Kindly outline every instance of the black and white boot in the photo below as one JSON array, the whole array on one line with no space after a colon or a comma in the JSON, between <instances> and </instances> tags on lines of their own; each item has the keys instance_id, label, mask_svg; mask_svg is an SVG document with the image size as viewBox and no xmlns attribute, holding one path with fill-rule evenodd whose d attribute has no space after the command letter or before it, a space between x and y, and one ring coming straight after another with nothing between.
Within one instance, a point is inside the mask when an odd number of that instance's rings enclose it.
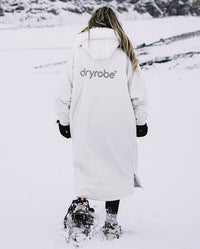
<instances>
[{"instance_id":1,"label":"black and white boot","mask_svg":"<svg viewBox=\"0 0 200 249\"><path fill-rule=\"evenodd\" d=\"M116 238L119 239L122 233L121 228L122 227L118 225L117 218L117 214L112 214L106 213L106 220L104 226L102 227L102 231L105 236L106 239L108 240L112 240Z\"/></svg>"},{"instance_id":2,"label":"black and white boot","mask_svg":"<svg viewBox=\"0 0 200 249\"><path fill-rule=\"evenodd\" d=\"M91 227L94 223L94 209L89 206L89 202L86 198L80 197L74 200L73 200L64 219L64 227L66 234L65 238L68 243L70 239L71 239L77 242L83 238L83 237L87 237L89 236L91 231Z\"/></svg>"}]
</instances>

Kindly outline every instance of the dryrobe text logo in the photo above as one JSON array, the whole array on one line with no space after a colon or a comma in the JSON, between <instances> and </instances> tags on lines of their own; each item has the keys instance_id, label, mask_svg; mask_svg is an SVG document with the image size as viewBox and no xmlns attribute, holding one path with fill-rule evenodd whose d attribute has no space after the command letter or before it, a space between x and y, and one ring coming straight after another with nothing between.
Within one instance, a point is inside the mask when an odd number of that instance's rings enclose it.
<instances>
[{"instance_id":1,"label":"dryrobe text logo","mask_svg":"<svg viewBox=\"0 0 200 249\"><path fill-rule=\"evenodd\" d=\"M111 72L106 71L105 69L102 71L89 70L85 68L84 69L80 71L80 75L83 77L89 77L89 79L91 79L95 77L102 78L109 78L113 79L115 76L117 72L116 70Z\"/></svg>"}]
</instances>

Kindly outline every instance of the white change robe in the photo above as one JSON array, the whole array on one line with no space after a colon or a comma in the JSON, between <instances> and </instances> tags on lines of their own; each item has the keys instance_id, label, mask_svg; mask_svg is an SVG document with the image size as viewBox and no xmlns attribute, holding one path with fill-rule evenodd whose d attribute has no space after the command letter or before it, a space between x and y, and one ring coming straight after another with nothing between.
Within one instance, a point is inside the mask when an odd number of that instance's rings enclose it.
<instances>
[{"instance_id":1,"label":"white change robe","mask_svg":"<svg viewBox=\"0 0 200 249\"><path fill-rule=\"evenodd\" d=\"M90 31L90 40L88 44L88 33L86 32L77 35L76 43L71 56L67 63L65 72L65 76L56 97L55 106L57 117L62 125L70 125L73 147L73 162L75 178L76 195L95 200L116 200L132 194L135 186L142 187L137 172L138 165L137 154L136 124L141 125L146 124L147 112L147 101L144 78L142 74L140 66L138 66L138 72L132 73L132 66L130 61L126 54L118 47L119 43L113 30L108 28L92 28Z\"/></svg>"}]
</instances>

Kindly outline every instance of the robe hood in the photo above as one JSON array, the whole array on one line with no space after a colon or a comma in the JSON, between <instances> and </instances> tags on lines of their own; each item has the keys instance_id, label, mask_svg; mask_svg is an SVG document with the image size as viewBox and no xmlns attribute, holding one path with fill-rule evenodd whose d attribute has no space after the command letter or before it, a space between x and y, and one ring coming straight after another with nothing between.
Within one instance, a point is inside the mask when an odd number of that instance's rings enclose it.
<instances>
[{"instance_id":1,"label":"robe hood","mask_svg":"<svg viewBox=\"0 0 200 249\"><path fill-rule=\"evenodd\" d=\"M109 59L112 54L117 48L119 46L119 42L118 39L115 34L113 29L109 28L96 27L91 29L90 30L90 39L88 42L88 31L84 32L77 35L76 46L79 47L83 47L86 51L92 58L96 60L105 59Z\"/></svg>"}]
</instances>

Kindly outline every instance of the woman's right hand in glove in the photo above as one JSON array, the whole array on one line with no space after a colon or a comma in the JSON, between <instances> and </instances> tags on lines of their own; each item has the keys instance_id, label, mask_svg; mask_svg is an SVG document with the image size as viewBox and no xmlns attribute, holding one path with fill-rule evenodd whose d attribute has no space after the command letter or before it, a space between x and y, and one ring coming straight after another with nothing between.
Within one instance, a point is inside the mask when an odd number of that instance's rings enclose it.
<instances>
[{"instance_id":1,"label":"woman's right hand in glove","mask_svg":"<svg viewBox=\"0 0 200 249\"><path fill-rule=\"evenodd\" d=\"M148 127L146 123L143 125L136 125L136 129L137 137L142 137L146 135L148 131Z\"/></svg>"},{"instance_id":2,"label":"woman's right hand in glove","mask_svg":"<svg viewBox=\"0 0 200 249\"><path fill-rule=\"evenodd\" d=\"M71 138L70 127L70 125L65 126L61 125L59 120L57 120L57 122L59 126L59 130L62 136L63 136L68 139Z\"/></svg>"}]
</instances>

